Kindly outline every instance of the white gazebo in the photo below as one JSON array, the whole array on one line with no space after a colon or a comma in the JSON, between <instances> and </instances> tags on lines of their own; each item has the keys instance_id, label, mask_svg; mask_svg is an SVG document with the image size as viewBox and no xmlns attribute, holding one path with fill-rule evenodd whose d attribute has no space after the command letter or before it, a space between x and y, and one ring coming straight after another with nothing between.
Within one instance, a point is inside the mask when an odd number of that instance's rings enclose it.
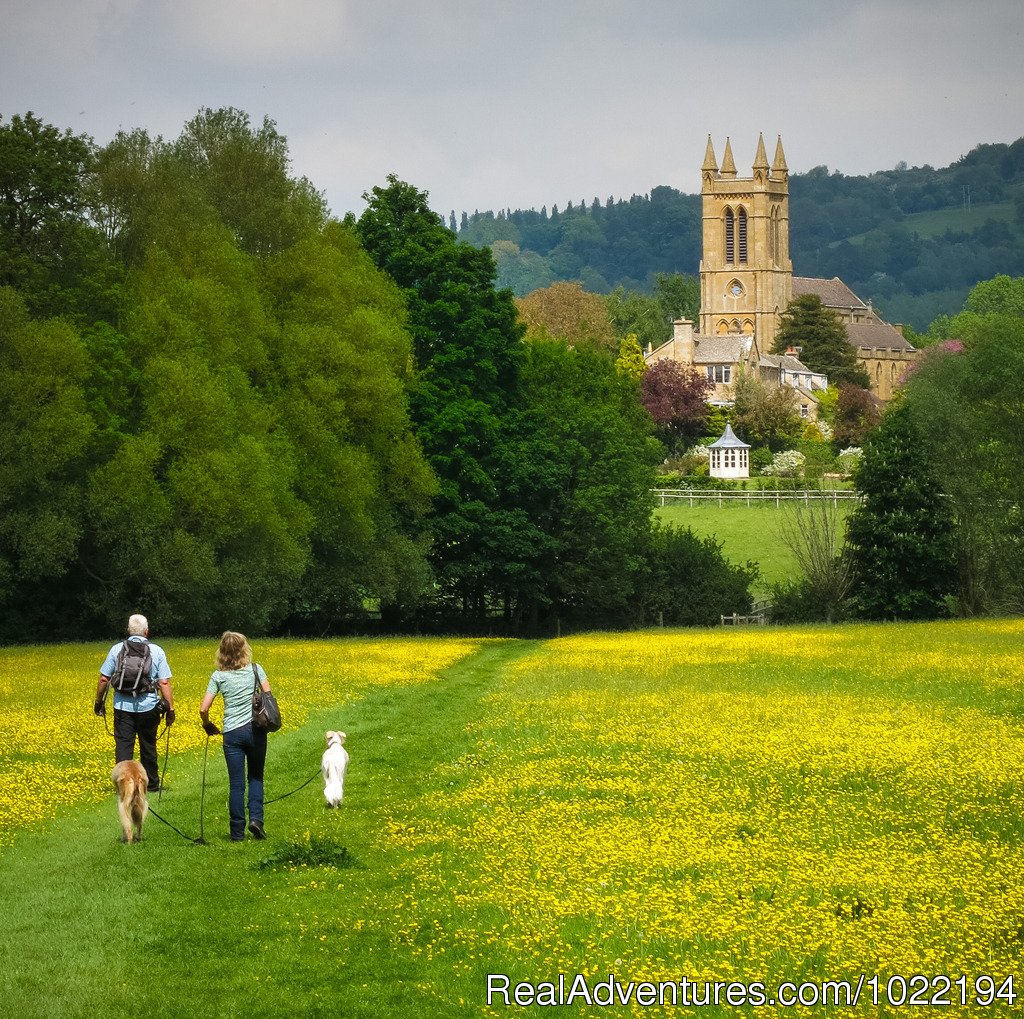
<instances>
[{"instance_id":1,"label":"white gazebo","mask_svg":"<svg viewBox=\"0 0 1024 1019\"><path fill-rule=\"evenodd\" d=\"M725 430L722 436L708 447L710 455L709 470L711 477L730 479L749 477L749 445L738 439L731 429L731 425L727 423Z\"/></svg>"}]
</instances>

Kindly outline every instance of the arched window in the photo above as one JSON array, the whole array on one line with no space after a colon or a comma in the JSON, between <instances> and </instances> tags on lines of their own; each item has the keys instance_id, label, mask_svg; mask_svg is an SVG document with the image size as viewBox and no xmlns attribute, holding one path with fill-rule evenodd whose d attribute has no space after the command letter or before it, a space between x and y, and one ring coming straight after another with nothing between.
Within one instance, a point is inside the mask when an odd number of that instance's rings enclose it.
<instances>
[{"instance_id":1,"label":"arched window","mask_svg":"<svg viewBox=\"0 0 1024 1019\"><path fill-rule=\"evenodd\" d=\"M781 260L780 241L780 223L779 208L775 207L772 212L770 231L771 245L771 260L774 266L778 266Z\"/></svg>"},{"instance_id":2,"label":"arched window","mask_svg":"<svg viewBox=\"0 0 1024 1019\"><path fill-rule=\"evenodd\" d=\"M725 259L727 263L733 263L735 259L735 221L734 214L731 208L725 209Z\"/></svg>"},{"instance_id":3,"label":"arched window","mask_svg":"<svg viewBox=\"0 0 1024 1019\"><path fill-rule=\"evenodd\" d=\"M745 209L741 207L738 213L738 258L739 262L744 264L748 262L747 225L747 215Z\"/></svg>"},{"instance_id":4,"label":"arched window","mask_svg":"<svg viewBox=\"0 0 1024 1019\"><path fill-rule=\"evenodd\" d=\"M876 382L880 383L882 375L882 368L881 363L876 363Z\"/></svg>"}]
</instances>

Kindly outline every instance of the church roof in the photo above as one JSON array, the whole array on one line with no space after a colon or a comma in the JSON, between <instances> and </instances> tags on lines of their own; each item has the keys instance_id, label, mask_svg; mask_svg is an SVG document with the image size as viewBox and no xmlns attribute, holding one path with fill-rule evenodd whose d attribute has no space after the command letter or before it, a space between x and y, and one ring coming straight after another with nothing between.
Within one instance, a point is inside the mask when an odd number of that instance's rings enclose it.
<instances>
[{"instance_id":1,"label":"church roof","mask_svg":"<svg viewBox=\"0 0 1024 1019\"><path fill-rule=\"evenodd\" d=\"M792 292L794 298L810 294L818 296L825 307L867 309L867 305L841 280L837 276L829 280L793 276L792 281Z\"/></svg>"},{"instance_id":2,"label":"church roof","mask_svg":"<svg viewBox=\"0 0 1024 1019\"><path fill-rule=\"evenodd\" d=\"M732 431L731 424L727 423L722 436L717 440L709 445L708 449L723 448L738 448L749 449L750 445L741 441Z\"/></svg>"},{"instance_id":3,"label":"church roof","mask_svg":"<svg viewBox=\"0 0 1024 1019\"><path fill-rule=\"evenodd\" d=\"M860 323L845 323L849 342L857 348L868 348L904 351L912 351L916 349L902 335L899 331L889 324L877 319L872 321Z\"/></svg>"}]
</instances>

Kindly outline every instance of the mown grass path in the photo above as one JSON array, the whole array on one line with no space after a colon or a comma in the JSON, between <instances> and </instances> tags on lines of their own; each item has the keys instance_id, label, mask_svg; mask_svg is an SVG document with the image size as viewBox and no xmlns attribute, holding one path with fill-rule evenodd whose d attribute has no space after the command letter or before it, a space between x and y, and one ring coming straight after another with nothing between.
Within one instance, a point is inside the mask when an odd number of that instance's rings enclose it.
<instances>
[{"instance_id":1,"label":"mown grass path","mask_svg":"<svg viewBox=\"0 0 1024 1019\"><path fill-rule=\"evenodd\" d=\"M218 739L211 741L206 798L206 846L193 846L151 817L142 846L119 845L114 801L85 805L35 831L26 832L0 853L0 996L5 1016L31 1017L336 1015L365 1016L452 1014L416 986L432 975L418 963L405 972L380 934L362 929L362 921L375 915L376 901L392 889L406 852L386 836L391 810L430 789L439 766L463 754L472 740L466 727L482 714L482 700L500 680L504 665L531 648L528 643L491 642L432 682L374 689L343 711L313 710L304 728L271 736L266 783L268 799L296 787L318 768L325 728L345 728L352 757L342 810L325 811L319 781L267 809L268 842L228 843L226 832L226 776ZM185 758L172 757L166 793L155 809L187 834L198 834L202 756L193 751ZM258 868L259 861L287 844L313 838L342 844L361 866L353 869Z\"/></svg>"}]
</instances>

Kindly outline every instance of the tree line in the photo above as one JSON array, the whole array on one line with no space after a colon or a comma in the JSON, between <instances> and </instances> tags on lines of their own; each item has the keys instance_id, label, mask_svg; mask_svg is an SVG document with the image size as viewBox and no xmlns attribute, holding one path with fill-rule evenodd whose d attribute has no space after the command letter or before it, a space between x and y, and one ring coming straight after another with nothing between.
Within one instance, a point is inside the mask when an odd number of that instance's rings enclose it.
<instances>
[{"instance_id":1,"label":"tree line","mask_svg":"<svg viewBox=\"0 0 1024 1019\"><path fill-rule=\"evenodd\" d=\"M639 381L598 345L574 344L542 330L526 339L511 293L499 288L492 254L457 239L419 189L393 177L367 193L365 213L336 220L313 183L291 174L287 144L270 119L254 125L242 111L202 109L173 141L133 129L102 145L23 114L0 123L0 639L10 641L94 636L121 627L126 612L143 609L163 632L210 633L229 626L257 633L329 633L359 629L375 619L389 629L556 630L564 626L710 621L746 605L753 569L726 564L717 543L650 524L653 469L664 454L640 401Z\"/></svg>"},{"instance_id":2,"label":"tree line","mask_svg":"<svg viewBox=\"0 0 1024 1019\"><path fill-rule=\"evenodd\" d=\"M874 301L889 321L905 323L922 332L937 315L956 313L971 286L998 273L1024 274L1024 137L1010 144L981 144L946 168L899 166L867 175L848 176L821 166L790 176L790 252L797 275L843 278L862 298ZM570 201L563 207L462 213L458 237L479 246L490 245L497 263L499 283L521 296L557 281L579 280L588 291L605 294L619 289L650 294L655 274L696 273L701 251L701 198L662 185L641 196ZM964 210L992 206L992 215L979 221L968 215L933 235L917 233L909 216L925 212Z\"/></svg>"}]
</instances>

